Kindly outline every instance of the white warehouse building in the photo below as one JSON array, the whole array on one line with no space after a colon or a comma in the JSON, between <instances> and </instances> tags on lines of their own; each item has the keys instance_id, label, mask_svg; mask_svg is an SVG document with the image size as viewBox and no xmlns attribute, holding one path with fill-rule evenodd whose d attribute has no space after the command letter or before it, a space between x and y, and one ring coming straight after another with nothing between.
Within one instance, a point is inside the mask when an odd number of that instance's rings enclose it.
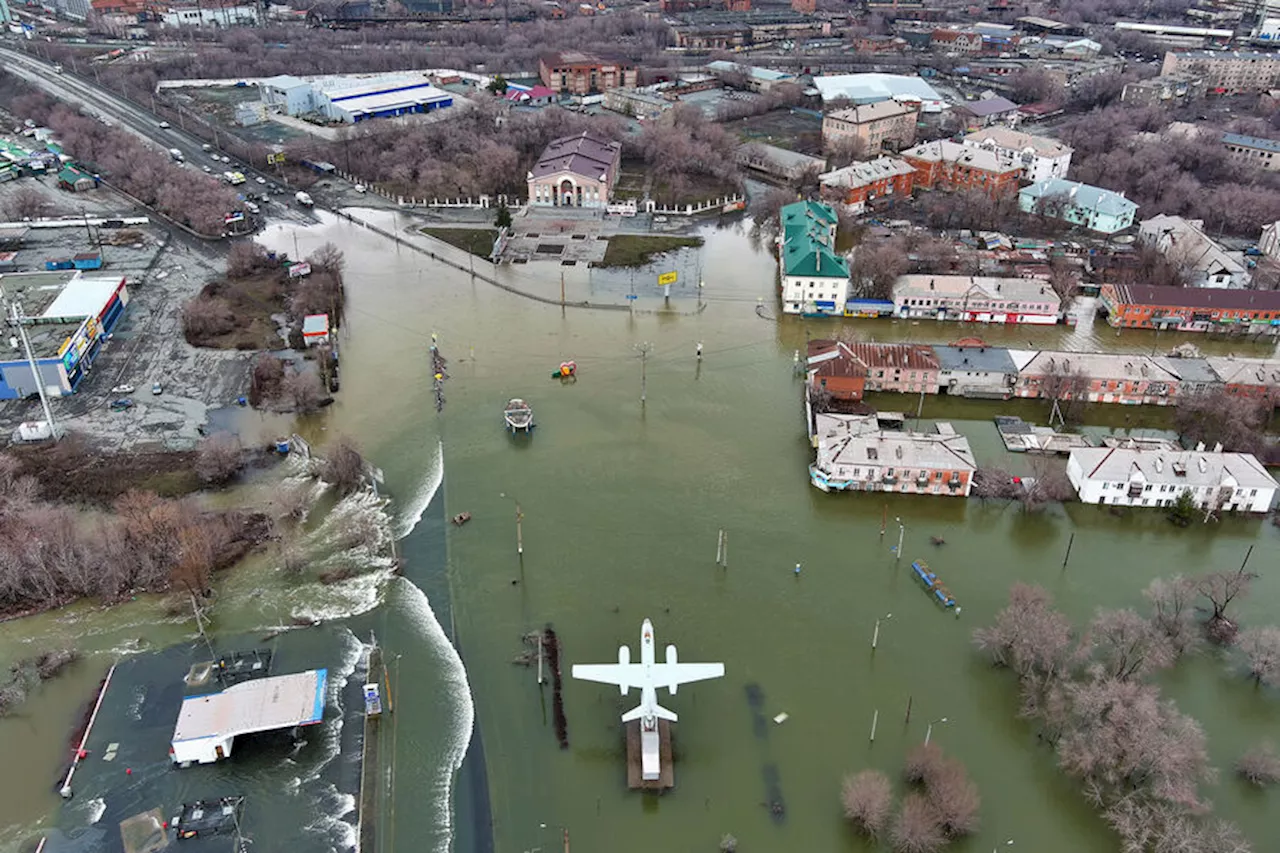
<instances>
[{"instance_id":1,"label":"white warehouse building","mask_svg":"<svg viewBox=\"0 0 1280 853\"><path fill-rule=\"evenodd\" d=\"M372 118L396 117L405 115L431 112L453 105L453 96L450 92L437 88L421 76L399 75L380 77L336 77L308 79L279 74L260 83L260 98L268 110L293 116L316 112L333 121L353 124Z\"/></svg>"},{"instance_id":2,"label":"white warehouse building","mask_svg":"<svg viewBox=\"0 0 1280 853\"><path fill-rule=\"evenodd\" d=\"M1170 507L1183 491L1190 491L1197 507L1203 510L1258 513L1269 512L1280 485L1253 455L1199 450L1187 451L1145 450L1140 448L1105 447L1072 450L1066 472L1082 503L1129 506Z\"/></svg>"}]
</instances>

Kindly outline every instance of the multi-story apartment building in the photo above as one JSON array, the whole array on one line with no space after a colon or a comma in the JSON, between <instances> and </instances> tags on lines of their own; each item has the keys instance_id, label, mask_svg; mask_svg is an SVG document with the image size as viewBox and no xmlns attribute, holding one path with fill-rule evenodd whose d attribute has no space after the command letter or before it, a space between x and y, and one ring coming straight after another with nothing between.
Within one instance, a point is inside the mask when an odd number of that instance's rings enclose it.
<instances>
[{"instance_id":1,"label":"multi-story apartment building","mask_svg":"<svg viewBox=\"0 0 1280 853\"><path fill-rule=\"evenodd\" d=\"M1229 159L1247 166L1268 171L1280 171L1280 141L1231 133L1223 133L1221 141Z\"/></svg>"},{"instance_id":2,"label":"multi-story apartment building","mask_svg":"<svg viewBox=\"0 0 1280 853\"><path fill-rule=\"evenodd\" d=\"M1003 164L995 153L985 149L963 145L949 140L936 140L902 151L902 159L916 170L915 185L925 189L960 190L979 189L994 199L1017 192L1022 168L1021 164Z\"/></svg>"},{"instance_id":3,"label":"multi-story apartment building","mask_svg":"<svg viewBox=\"0 0 1280 853\"><path fill-rule=\"evenodd\" d=\"M1083 503L1130 506L1169 507L1185 492L1190 495L1196 507L1210 511L1265 513L1270 509L1280 485L1253 455L1203 450L1176 451L1102 447L1072 450L1068 461L1067 474Z\"/></svg>"},{"instance_id":4,"label":"multi-story apartment building","mask_svg":"<svg viewBox=\"0 0 1280 853\"><path fill-rule=\"evenodd\" d=\"M620 87L635 88L637 81L637 71L634 65L623 61L606 60L595 56L574 51L544 55L540 61L540 76L542 83L556 92L578 95L584 95Z\"/></svg>"},{"instance_id":5,"label":"multi-story apartment building","mask_svg":"<svg viewBox=\"0 0 1280 853\"><path fill-rule=\"evenodd\" d=\"M1046 137L999 127L991 127L967 135L963 140L963 145L992 152L1001 166L1017 166L1021 171L1020 177L1024 180L1035 182L1066 177L1071 161L1073 149L1060 141Z\"/></svg>"},{"instance_id":6,"label":"multi-story apartment building","mask_svg":"<svg viewBox=\"0 0 1280 853\"><path fill-rule=\"evenodd\" d=\"M1137 107L1156 106L1167 107L1182 106L1204 97L1206 89L1204 80L1194 75L1182 73L1155 77L1126 83L1121 95L1121 102Z\"/></svg>"},{"instance_id":7,"label":"multi-story apartment building","mask_svg":"<svg viewBox=\"0 0 1280 853\"><path fill-rule=\"evenodd\" d=\"M1101 233L1112 234L1129 227L1133 224L1138 206L1119 193L1099 187L1061 179L1050 179L1022 188L1019 192L1019 205L1022 211L1064 220Z\"/></svg>"},{"instance_id":8,"label":"multi-story apartment building","mask_svg":"<svg viewBox=\"0 0 1280 853\"><path fill-rule=\"evenodd\" d=\"M893 287L895 315L906 318L922 318L990 323L1016 323L1050 325L1058 323L1061 301L1057 293L1045 282L1034 279L974 277L970 276L921 274L899 276Z\"/></svg>"},{"instance_id":9,"label":"multi-story apartment building","mask_svg":"<svg viewBox=\"0 0 1280 853\"><path fill-rule=\"evenodd\" d=\"M838 221L835 211L827 205L815 202L801 201L783 207L780 213L779 260L781 275L783 309L785 313L838 315L843 313L849 290L849 269L847 261L835 252L835 239Z\"/></svg>"},{"instance_id":10,"label":"multi-story apartment building","mask_svg":"<svg viewBox=\"0 0 1280 853\"><path fill-rule=\"evenodd\" d=\"M930 433L880 430L875 415L824 414L815 415L812 440L816 449L815 460L810 467L811 484L824 491L874 491L966 497L970 492L972 478L977 466L966 437L939 425L938 431Z\"/></svg>"},{"instance_id":11,"label":"multi-story apartment building","mask_svg":"<svg viewBox=\"0 0 1280 853\"><path fill-rule=\"evenodd\" d=\"M1245 331L1250 333L1275 335L1280 333L1280 291L1258 291L1107 283L1100 288L1100 297L1107 315L1107 321L1112 327L1174 330L1191 332L1220 331Z\"/></svg>"},{"instance_id":12,"label":"multi-story apartment building","mask_svg":"<svg viewBox=\"0 0 1280 853\"><path fill-rule=\"evenodd\" d=\"M868 203L878 199L908 199L912 197L914 169L904 161L888 157L880 157L874 160L854 163L848 166L819 176L825 198L843 205L852 213L864 213Z\"/></svg>"},{"instance_id":13,"label":"multi-story apartment building","mask_svg":"<svg viewBox=\"0 0 1280 853\"><path fill-rule=\"evenodd\" d=\"M911 146L915 142L919 105L887 100L826 113L823 119L822 133L824 146L832 148L852 140L861 140L866 155L873 155L885 150L897 151Z\"/></svg>"},{"instance_id":14,"label":"multi-story apartment building","mask_svg":"<svg viewBox=\"0 0 1280 853\"><path fill-rule=\"evenodd\" d=\"M1280 86L1280 53L1267 53L1252 51L1202 51L1166 52L1160 75L1186 74L1203 80L1209 93L1216 94L1254 93L1267 91Z\"/></svg>"}]
</instances>

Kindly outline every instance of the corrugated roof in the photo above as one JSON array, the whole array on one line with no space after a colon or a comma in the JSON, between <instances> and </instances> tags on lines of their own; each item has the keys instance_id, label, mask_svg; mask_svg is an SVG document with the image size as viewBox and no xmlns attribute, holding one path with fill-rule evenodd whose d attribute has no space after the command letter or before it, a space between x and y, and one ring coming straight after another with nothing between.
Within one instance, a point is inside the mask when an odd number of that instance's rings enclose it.
<instances>
[{"instance_id":1,"label":"corrugated roof","mask_svg":"<svg viewBox=\"0 0 1280 853\"><path fill-rule=\"evenodd\" d=\"M1091 210L1116 216L1122 216L1137 209L1138 205L1116 192L1102 188L1069 180L1055 178L1025 187L1019 192L1035 200L1047 196L1061 195L1069 198L1074 207Z\"/></svg>"},{"instance_id":2,"label":"corrugated roof","mask_svg":"<svg viewBox=\"0 0 1280 853\"><path fill-rule=\"evenodd\" d=\"M1232 133L1223 133L1221 140L1223 144L1245 147L1273 152L1280 152L1280 141Z\"/></svg>"},{"instance_id":3,"label":"corrugated roof","mask_svg":"<svg viewBox=\"0 0 1280 853\"><path fill-rule=\"evenodd\" d=\"M1020 171L1020 167L1015 165L1002 165L997 155L991 150L964 145L947 140L936 140L918 145L901 153L903 157L920 159L924 161L954 163L997 174L1001 174Z\"/></svg>"},{"instance_id":4,"label":"corrugated roof","mask_svg":"<svg viewBox=\"0 0 1280 853\"><path fill-rule=\"evenodd\" d=\"M1280 311L1280 291L1263 291L1217 288L1182 288L1178 287L1134 284L1105 284L1104 288L1114 292L1116 300L1121 304L1228 310Z\"/></svg>"},{"instance_id":5,"label":"corrugated roof","mask_svg":"<svg viewBox=\"0 0 1280 853\"><path fill-rule=\"evenodd\" d=\"M916 170L904 161L888 157L880 157L874 160L863 162L856 162L846 167L819 175L820 182L826 186L837 186L849 188L858 188L888 178L912 173Z\"/></svg>"},{"instance_id":6,"label":"corrugated roof","mask_svg":"<svg viewBox=\"0 0 1280 853\"><path fill-rule=\"evenodd\" d=\"M783 207L780 213L782 237L781 258L784 274L790 276L831 277L847 278L849 274L847 261L835 253L832 234L837 221L835 211L827 205L811 201L801 201Z\"/></svg>"},{"instance_id":7,"label":"corrugated roof","mask_svg":"<svg viewBox=\"0 0 1280 853\"><path fill-rule=\"evenodd\" d=\"M1011 375L1017 374L1018 369L1008 350L1003 348L980 346L944 346L935 345L932 349L942 371L979 371Z\"/></svg>"},{"instance_id":8,"label":"corrugated roof","mask_svg":"<svg viewBox=\"0 0 1280 853\"><path fill-rule=\"evenodd\" d=\"M189 697L183 701L172 739L174 743L211 738L222 738L319 722L323 717L327 670L319 669L304 672L245 681L213 694Z\"/></svg>"}]
</instances>

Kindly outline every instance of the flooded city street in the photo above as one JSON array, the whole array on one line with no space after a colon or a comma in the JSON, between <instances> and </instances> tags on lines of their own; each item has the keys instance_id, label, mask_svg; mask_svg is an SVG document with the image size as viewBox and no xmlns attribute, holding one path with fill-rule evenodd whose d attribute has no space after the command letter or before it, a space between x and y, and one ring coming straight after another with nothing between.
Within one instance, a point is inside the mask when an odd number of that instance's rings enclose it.
<instances>
[{"instance_id":1,"label":"flooded city street","mask_svg":"<svg viewBox=\"0 0 1280 853\"><path fill-rule=\"evenodd\" d=\"M1209 354L1262 355L1272 346L1084 327L979 327L929 322L777 318L774 260L751 242L747 221L702 229L705 245L631 273L539 262L481 272L545 299L565 298L626 306L632 311L564 308L505 291L327 213L316 227L268 226L261 242L302 256L329 240L346 252L348 305L341 337L343 383L335 405L297 427L317 447L336 435L351 435L383 473L406 571L396 578L385 569L332 587L289 581L264 553L222 579L214 631L232 633L277 626L299 613L332 622L352 614L386 646L395 692L395 724L382 729L382 748L395 754L394 792L381 798L376 850L446 850L454 835L459 852L557 850L566 829L578 851L711 850L729 832L748 850L869 850L840 817L840 782L850 772L877 767L896 777L904 754L926 735L966 763L983 796L982 828L954 849L976 853L997 845L1048 853L1116 849L1114 838L1017 712L1016 684L973 652L969 632L992 619L1015 580L1042 584L1078 624L1100 606L1143 606L1141 591L1153 577L1238 567L1253 544L1249 567L1262 576L1238 613L1244 624L1272 623L1280 595L1280 528L1257 518L1175 528L1156 512L1119 515L1075 503L1034 513L1000 502L876 494L824 494L811 487L795 353L843 323L867 339L939 342L977 334L996 346L1163 352L1188 339ZM104 611L84 605L0 625L0 661L60 643L76 643L87 658L0 725L0 756L26 772L0 778L0 851L16 850L39 827L57 824L55 781L82 704L116 656L192 638L196 626L146 598ZM636 698L567 677L571 664L614 660L620 643L633 646L646 616L661 642L679 645L681 660L725 662L726 676L659 699L681 717L673 727L676 788L660 797L627 791L620 715ZM1245 789L1228 767L1246 746L1274 732L1280 701L1210 652L1163 676L1165 694L1204 725L1221 780L1208 793L1219 815L1239 823L1260 851L1274 832L1265 798ZM990 418L1006 412L1045 422L1045 406L927 398L920 423L948 420L970 439L978 462L1025 472L1028 460L1006 454ZM560 640L569 749L556 744L549 684L539 688L535 669L513 665L525 635L551 623ZM1099 429L1164 430L1166 412L1093 406ZM961 607L940 611L910 574L910 561L922 558L944 579ZM515 396L530 401L538 424L530 437L503 431L502 405ZM226 415L249 443L278 435L280 421L240 410ZM428 347L434 334L448 365L444 410L435 412ZM355 212L386 229L406 228L406 214ZM655 277L668 269L681 275L666 306ZM727 569L716 567L713 548L720 528L728 533ZM550 378L568 358L577 362L576 382ZM429 248L469 267L466 254L432 242ZM465 510L473 520L454 528L445 519ZM915 415L915 397L892 406Z\"/></svg>"}]
</instances>

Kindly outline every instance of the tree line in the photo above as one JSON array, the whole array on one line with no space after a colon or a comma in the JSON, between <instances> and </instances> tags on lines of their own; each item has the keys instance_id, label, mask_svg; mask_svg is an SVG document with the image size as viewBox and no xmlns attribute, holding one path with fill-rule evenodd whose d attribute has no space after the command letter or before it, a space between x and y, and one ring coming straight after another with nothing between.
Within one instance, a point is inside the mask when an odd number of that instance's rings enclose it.
<instances>
[{"instance_id":1,"label":"tree line","mask_svg":"<svg viewBox=\"0 0 1280 853\"><path fill-rule=\"evenodd\" d=\"M1041 587L1019 583L1010 590L1009 603L988 626L973 631L975 646L996 666L1011 670L1020 681L1021 716L1038 726L1040 738L1054 750L1060 768L1080 783L1082 793L1120 838L1124 853L1246 853L1252 848L1234 824L1215 818L1202 788L1216 780L1217 773L1209 761L1204 730L1163 696L1152 678L1206 645L1240 648L1251 674L1261 682L1280 685L1280 628L1240 629L1229 613L1233 604L1248 593L1256 574L1239 571L1214 571L1197 576L1156 579L1144 591L1146 616L1131 608L1099 609L1084 631L1078 631L1066 616L1054 608L1050 594ZM1257 785L1280 779L1280 763L1269 743L1249 749L1236 765L1238 774Z\"/></svg>"},{"instance_id":2,"label":"tree line","mask_svg":"<svg viewBox=\"0 0 1280 853\"><path fill-rule=\"evenodd\" d=\"M151 148L128 132L105 124L28 87L24 83L6 75L0 82L8 90L25 92L10 99L8 107L13 115L50 128L66 153L116 187L172 219L204 235L221 235L225 227L225 216L238 207L235 193L215 179L193 168L180 166L172 161L168 153Z\"/></svg>"}]
</instances>

